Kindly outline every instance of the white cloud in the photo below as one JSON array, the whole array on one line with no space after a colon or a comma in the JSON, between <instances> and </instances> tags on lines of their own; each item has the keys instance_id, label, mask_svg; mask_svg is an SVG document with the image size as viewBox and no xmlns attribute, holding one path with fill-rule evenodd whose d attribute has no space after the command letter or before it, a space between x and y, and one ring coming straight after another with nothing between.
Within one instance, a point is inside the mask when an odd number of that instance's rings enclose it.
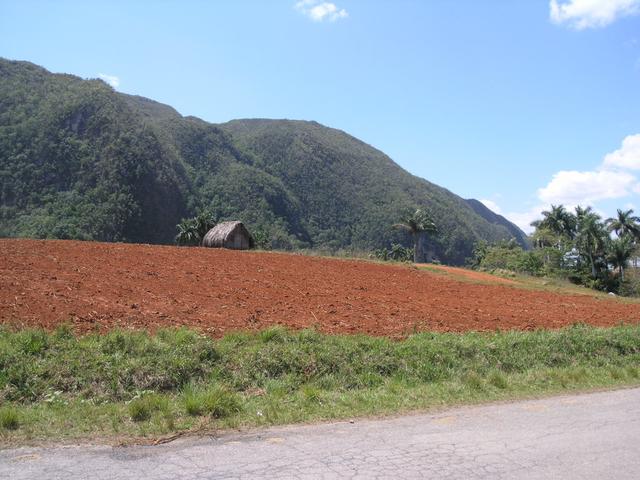
<instances>
[{"instance_id":1,"label":"white cloud","mask_svg":"<svg viewBox=\"0 0 640 480\"><path fill-rule=\"evenodd\" d=\"M535 229L531 226L532 222L541 218L541 212L549 208L549 205L538 205L523 212L512 212L504 214L507 219L516 225L527 234L531 234Z\"/></svg>"},{"instance_id":2,"label":"white cloud","mask_svg":"<svg viewBox=\"0 0 640 480\"><path fill-rule=\"evenodd\" d=\"M534 229L530 224L535 220L540 219L540 212L550 207L543 204L537 205L524 212L513 212L505 213L501 207L495 201L487 199L480 199L479 201L495 213L503 216L516 225L527 234L532 233Z\"/></svg>"},{"instance_id":3,"label":"white cloud","mask_svg":"<svg viewBox=\"0 0 640 480\"><path fill-rule=\"evenodd\" d=\"M640 169L640 134L628 135L623 141L620 149L606 155L604 159L604 167L615 167L634 170Z\"/></svg>"},{"instance_id":4,"label":"white cloud","mask_svg":"<svg viewBox=\"0 0 640 480\"><path fill-rule=\"evenodd\" d=\"M537 205L527 211L502 214L528 234L533 230L529 225L532 221L541 218L541 211L549 208L551 204L561 204L571 211L576 205L591 206L598 211L597 202L622 198L640 194L640 183L638 178L628 170L640 170L640 134L627 136L623 141L621 148L606 155L598 169L583 171L565 170L555 173L547 185L537 190ZM632 203L627 200L625 208L633 208ZM485 200L480 200L486 205L493 210Z\"/></svg>"},{"instance_id":5,"label":"white cloud","mask_svg":"<svg viewBox=\"0 0 640 480\"><path fill-rule=\"evenodd\" d=\"M499 205L495 202L491 200L487 199L480 199L479 201L492 211L497 214L501 214L502 211Z\"/></svg>"},{"instance_id":6,"label":"white cloud","mask_svg":"<svg viewBox=\"0 0 640 480\"><path fill-rule=\"evenodd\" d=\"M341 8L330 2L322 2L319 0L300 0L295 5L295 9L315 21L320 22L326 20L333 22L334 21L348 17L348 13L345 9Z\"/></svg>"},{"instance_id":7,"label":"white cloud","mask_svg":"<svg viewBox=\"0 0 640 480\"><path fill-rule=\"evenodd\" d=\"M640 0L568 0L558 4L558 0L550 0L550 17L551 21L557 24L567 24L571 27L580 30L588 28L597 28L607 26L619 18L622 17L636 14L640 12Z\"/></svg>"},{"instance_id":8,"label":"white cloud","mask_svg":"<svg viewBox=\"0 0 640 480\"><path fill-rule=\"evenodd\" d=\"M538 190L538 198L545 203L570 205L574 206L580 204L591 204L600 200L621 198L629 195L637 183L635 176L626 172L603 170L596 171L561 171L555 174L548 185Z\"/></svg>"},{"instance_id":9,"label":"white cloud","mask_svg":"<svg viewBox=\"0 0 640 480\"><path fill-rule=\"evenodd\" d=\"M116 76L102 73L98 73L99 78L103 80L114 88L118 87L120 83L120 79Z\"/></svg>"}]
</instances>

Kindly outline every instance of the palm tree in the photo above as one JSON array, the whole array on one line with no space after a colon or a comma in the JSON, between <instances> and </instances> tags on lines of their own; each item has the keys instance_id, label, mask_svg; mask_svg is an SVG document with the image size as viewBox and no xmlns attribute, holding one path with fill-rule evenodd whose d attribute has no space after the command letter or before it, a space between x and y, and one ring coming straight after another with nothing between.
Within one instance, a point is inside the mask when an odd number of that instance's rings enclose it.
<instances>
[{"instance_id":1,"label":"palm tree","mask_svg":"<svg viewBox=\"0 0 640 480\"><path fill-rule=\"evenodd\" d=\"M640 218L633 215L633 210L631 209L624 211L618 208L616 217L607 219L606 222L608 228L610 232L614 232L619 237L628 236L632 241L632 245L635 247L640 239ZM637 265L637 260L634 254L634 265Z\"/></svg>"},{"instance_id":2,"label":"palm tree","mask_svg":"<svg viewBox=\"0 0 640 480\"><path fill-rule=\"evenodd\" d=\"M551 262L551 257L548 248L553 247L557 240L557 236L547 228L540 226L541 222L542 221L538 220L531 223L531 226L535 227L535 230L530 238L534 246L539 249L545 249L544 254L544 262L547 267Z\"/></svg>"},{"instance_id":3,"label":"palm tree","mask_svg":"<svg viewBox=\"0 0 640 480\"><path fill-rule=\"evenodd\" d=\"M212 213L206 211L202 211L196 216L189 219L184 219L175 227L178 229L178 233L175 239L177 244L181 246L187 245L191 246L200 245L205 235L216 223L216 219Z\"/></svg>"},{"instance_id":4,"label":"palm tree","mask_svg":"<svg viewBox=\"0 0 640 480\"><path fill-rule=\"evenodd\" d=\"M609 238L605 227L601 220L600 216L593 212L589 212L582 215L580 222L580 228L577 233L576 238L576 246L581 254L587 258L591 267L591 273L593 278L597 278L596 260L603 255L606 243Z\"/></svg>"},{"instance_id":5,"label":"palm tree","mask_svg":"<svg viewBox=\"0 0 640 480\"><path fill-rule=\"evenodd\" d=\"M175 239L176 243L180 246L186 246L198 245L201 239L198 233L198 229L196 223L193 219L183 219L176 227L178 231Z\"/></svg>"},{"instance_id":6,"label":"palm tree","mask_svg":"<svg viewBox=\"0 0 640 480\"><path fill-rule=\"evenodd\" d=\"M531 238L539 248L554 246L561 254L559 261L559 266L564 268L564 254L570 249L571 243L575 237L577 221L576 216L570 212L562 205L551 205L551 210L541 212L543 219L532 222L531 226L535 227L535 231ZM549 252L547 252L544 263L549 264L550 260Z\"/></svg>"},{"instance_id":7,"label":"palm tree","mask_svg":"<svg viewBox=\"0 0 640 480\"><path fill-rule=\"evenodd\" d=\"M576 236L580 230L582 222L587 215L593 213L592 206L583 207L579 205L575 207L576 229ZM576 263L578 270L581 266L581 258L579 254Z\"/></svg>"},{"instance_id":8,"label":"palm tree","mask_svg":"<svg viewBox=\"0 0 640 480\"><path fill-rule=\"evenodd\" d=\"M535 230L531 236L531 239L534 245L538 248L552 247L556 239L556 235L547 228L540 226L542 222L538 220L531 223Z\"/></svg>"},{"instance_id":9,"label":"palm tree","mask_svg":"<svg viewBox=\"0 0 640 480\"><path fill-rule=\"evenodd\" d=\"M217 222L215 216L211 212L205 211L201 211L194 219L195 225L199 239L198 243L200 243L208 231L215 226Z\"/></svg>"},{"instance_id":10,"label":"palm tree","mask_svg":"<svg viewBox=\"0 0 640 480\"><path fill-rule=\"evenodd\" d=\"M633 238L638 238L640 235L640 225L637 223L640 222L640 218L633 215L633 210L631 209L624 211L618 208L616 217L607 219L606 224L610 232L615 232L618 237L625 236L627 235Z\"/></svg>"},{"instance_id":11,"label":"palm tree","mask_svg":"<svg viewBox=\"0 0 640 480\"><path fill-rule=\"evenodd\" d=\"M551 211L542 211L543 219L536 225L541 228L545 228L554 233L560 238L565 237L572 239L575 237L576 231L576 217L571 212L567 211L563 205L551 205ZM561 240L559 240L559 246L561 246Z\"/></svg>"},{"instance_id":12,"label":"palm tree","mask_svg":"<svg viewBox=\"0 0 640 480\"><path fill-rule=\"evenodd\" d=\"M418 263L424 259L423 248L422 249L426 234L432 234L437 232L437 227L427 212L421 209L417 209L413 214L408 214L401 218L401 222L393 225L393 227L403 229L411 233L414 243L414 262Z\"/></svg>"},{"instance_id":13,"label":"palm tree","mask_svg":"<svg viewBox=\"0 0 640 480\"><path fill-rule=\"evenodd\" d=\"M621 236L609 242L608 249L608 260L614 268L618 269L620 275L620 279L624 282L624 271L626 266L634 251L634 246L629 236Z\"/></svg>"},{"instance_id":14,"label":"palm tree","mask_svg":"<svg viewBox=\"0 0 640 480\"><path fill-rule=\"evenodd\" d=\"M576 230L579 230L581 220L587 215L593 212L592 208L591 206L583 207L579 205L575 207L576 226Z\"/></svg>"}]
</instances>

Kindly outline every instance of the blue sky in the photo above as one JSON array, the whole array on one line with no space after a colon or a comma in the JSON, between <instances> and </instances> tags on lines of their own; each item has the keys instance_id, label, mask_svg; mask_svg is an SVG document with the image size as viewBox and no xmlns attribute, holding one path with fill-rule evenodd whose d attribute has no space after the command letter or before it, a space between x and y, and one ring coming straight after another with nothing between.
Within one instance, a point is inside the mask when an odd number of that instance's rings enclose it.
<instances>
[{"instance_id":1,"label":"blue sky","mask_svg":"<svg viewBox=\"0 0 640 480\"><path fill-rule=\"evenodd\" d=\"M464 197L478 198L524 227L549 203L590 204L605 215L614 214L615 208L640 206L640 0L416 1L315 0L255 1L14 1L0 0L0 56L37 63L52 71L94 78L101 75L119 91L142 95L172 105L185 115L194 115L213 122L252 117L304 119L339 128L380 149L412 173L443 186Z\"/></svg>"}]
</instances>

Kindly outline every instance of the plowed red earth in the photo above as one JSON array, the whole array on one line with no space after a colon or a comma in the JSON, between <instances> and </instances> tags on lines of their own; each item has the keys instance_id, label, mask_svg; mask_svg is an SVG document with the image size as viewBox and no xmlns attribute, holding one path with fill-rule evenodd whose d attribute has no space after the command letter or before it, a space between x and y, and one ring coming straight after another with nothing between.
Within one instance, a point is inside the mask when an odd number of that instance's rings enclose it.
<instances>
[{"instance_id":1,"label":"plowed red earth","mask_svg":"<svg viewBox=\"0 0 640 480\"><path fill-rule=\"evenodd\" d=\"M509 285L517 285L518 283L514 281L493 275L487 273L442 265L430 264L417 264L416 266L438 272L441 272L445 274L453 274L454 276L472 281L486 282Z\"/></svg>"},{"instance_id":2,"label":"plowed red earth","mask_svg":"<svg viewBox=\"0 0 640 480\"><path fill-rule=\"evenodd\" d=\"M622 322L640 323L640 304L624 303L614 299L527 290L499 284L476 284L408 267L284 254L244 252L213 249L63 241L1 240L0 245L0 320L4 323L22 326L40 326L50 329L61 323L71 324L80 332L103 331L116 327L154 329L159 327L186 325L215 336L237 329L259 329L278 324L294 328L314 327L328 333L360 333L400 337L415 331L454 331L508 329L558 328L580 321L604 327Z\"/></svg>"}]
</instances>

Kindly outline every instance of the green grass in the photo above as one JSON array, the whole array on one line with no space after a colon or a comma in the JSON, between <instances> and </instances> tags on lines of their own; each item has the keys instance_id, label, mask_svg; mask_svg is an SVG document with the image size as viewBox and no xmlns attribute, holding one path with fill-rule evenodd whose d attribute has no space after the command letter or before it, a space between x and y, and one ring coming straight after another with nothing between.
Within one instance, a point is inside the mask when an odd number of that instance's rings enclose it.
<instances>
[{"instance_id":1,"label":"green grass","mask_svg":"<svg viewBox=\"0 0 640 480\"><path fill-rule=\"evenodd\" d=\"M19 414L17 408L13 407L2 407L0 410L0 429L5 430L15 430L20 426Z\"/></svg>"},{"instance_id":2,"label":"green grass","mask_svg":"<svg viewBox=\"0 0 640 480\"><path fill-rule=\"evenodd\" d=\"M155 394L145 394L139 398L134 398L128 405L128 411L130 416L133 421L138 422L149 420L155 411L165 412L165 413L169 411L169 403L168 398Z\"/></svg>"},{"instance_id":3,"label":"green grass","mask_svg":"<svg viewBox=\"0 0 640 480\"><path fill-rule=\"evenodd\" d=\"M210 415L214 418L221 418L230 416L240 411L242 404L237 394L219 386L210 387L197 389L189 388L183 393L185 412L192 416L205 415Z\"/></svg>"},{"instance_id":4,"label":"green grass","mask_svg":"<svg viewBox=\"0 0 640 480\"><path fill-rule=\"evenodd\" d=\"M626 325L605 329L581 325L556 331L473 333L420 333L401 341L363 336L331 336L308 330L295 332L274 328L256 333L232 333L217 341L186 329L162 330L153 335L141 332L123 331L77 337L64 327L54 332L0 329L0 441L15 444L41 439L157 436L202 429L234 428L395 413L458 404L510 399L564 392L640 384L640 326Z\"/></svg>"},{"instance_id":5,"label":"green grass","mask_svg":"<svg viewBox=\"0 0 640 480\"><path fill-rule=\"evenodd\" d=\"M640 298L631 297L617 296L612 298L608 293L572 283L568 280L563 278L547 276L537 277L521 273L509 272L513 275L504 276L494 272L480 270L479 272L488 275L494 276L497 280L504 279L515 282L504 286L511 288L516 288L528 290L544 291L568 295L583 295L610 301L614 301L626 303L640 303ZM423 270L436 275L440 275L446 277L462 282L476 284L482 284L491 283L491 279L479 279L467 277L461 273L454 271L446 271L441 269L436 266L422 265L418 269ZM460 267L471 272L476 272L476 270L467 269Z\"/></svg>"}]
</instances>

